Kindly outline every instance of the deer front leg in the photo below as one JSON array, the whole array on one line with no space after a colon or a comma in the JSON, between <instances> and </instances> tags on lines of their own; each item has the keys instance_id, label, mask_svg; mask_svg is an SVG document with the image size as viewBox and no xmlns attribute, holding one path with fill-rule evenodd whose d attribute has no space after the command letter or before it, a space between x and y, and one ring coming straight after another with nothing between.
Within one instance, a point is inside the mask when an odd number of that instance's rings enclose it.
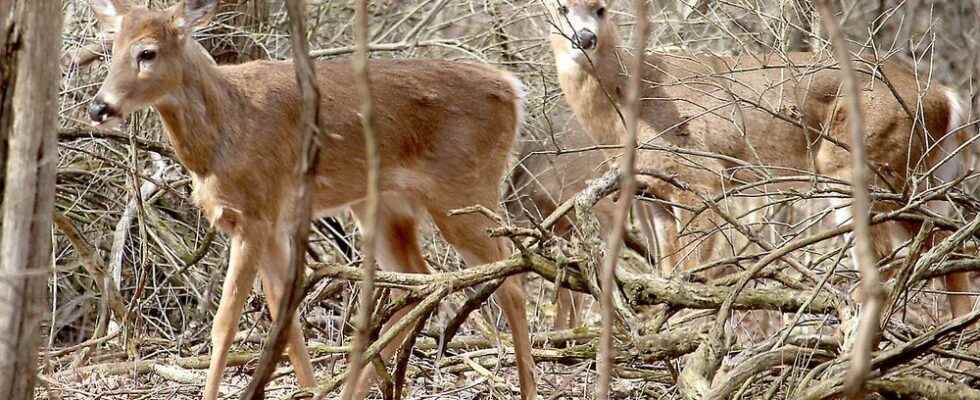
<instances>
[{"instance_id":1,"label":"deer front leg","mask_svg":"<svg viewBox=\"0 0 980 400\"><path fill-rule=\"evenodd\" d=\"M288 284L289 266L288 237L281 237L266 243L269 248L265 253L266 257L259 268L262 284L273 321L277 320L280 305L286 293ZM302 387L313 387L315 383L312 365L306 345L302 329L297 316L292 315L293 320L287 332L287 352L294 369L298 383Z\"/></svg>"},{"instance_id":2,"label":"deer front leg","mask_svg":"<svg viewBox=\"0 0 980 400\"><path fill-rule=\"evenodd\" d=\"M250 294L256 271L254 262L256 258L255 249L252 243L248 243L240 237L234 236L231 243L231 252L228 271L226 275L220 300L211 331L212 344L210 364L208 370L203 399L208 400L216 400L223 371L226 365L228 352L238 328L238 323L246 298Z\"/></svg>"}]
</instances>

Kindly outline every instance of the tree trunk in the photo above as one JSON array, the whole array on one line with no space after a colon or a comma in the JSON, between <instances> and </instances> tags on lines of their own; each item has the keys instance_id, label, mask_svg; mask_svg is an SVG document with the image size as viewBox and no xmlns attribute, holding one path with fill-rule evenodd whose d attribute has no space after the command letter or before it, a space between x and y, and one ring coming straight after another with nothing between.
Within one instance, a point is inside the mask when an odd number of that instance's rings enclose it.
<instances>
[{"instance_id":1,"label":"tree trunk","mask_svg":"<svg viewBox=\"0 0 980 400\"><path fill-rule=\"evenodd\" d=\"M0 0L0 121L0 141L4 150L4 179L0 244L0 360L0 398L14 400L33 399L37 350L40 340L41 324L46 308L44 304L46 272L50 265L51 245L51 225L54 200L55 168L57 164L56 132L57 128L57 92L60 74L58 63L50 61L60 52L62 22L61 1Z\"/></svg>"},{"instance_id":2,"label":"tree trunk","mask_svg":"<svg viewBox=\"0 0 980 400\"><path fill-rule=\"evenodd\" d=\"M5 181L5 173L8 131L12 124L10 120L14 78L14 73L17 59L13 44L8 42L11 30L7 27L12 16L13 4L11 0L0 0L0 184ZM0 205L4 204L2 198L0 198ZM4 189L0 187L0 193Z\"/></svg>"}]
</instances>

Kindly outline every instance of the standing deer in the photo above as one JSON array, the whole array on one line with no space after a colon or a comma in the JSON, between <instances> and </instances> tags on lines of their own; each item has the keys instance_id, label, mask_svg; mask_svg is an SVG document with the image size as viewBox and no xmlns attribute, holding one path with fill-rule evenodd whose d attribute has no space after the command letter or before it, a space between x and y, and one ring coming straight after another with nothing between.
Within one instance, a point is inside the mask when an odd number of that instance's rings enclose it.
<instances>
[{"instance_id":1,"label":"standing deer","mask_svg":"<svg viewBox=\"0 0 980 400\"><path fill-rule=\"evenodd\" d=\"M194 200L212 224L232 237L229 266L212 329L212 353L203 398L213 400L218 396L219 383L243 307L258 272L274 319L285 291L291 225L285 203L301 183L298 171L300 95L291 62L262 61L230 66L217 66L191 37L194 29L207 23L215 11L218 0L188 0L166 10L151 10L130 5L126 0L90 0L103 28L113 36L113 58L108 76L88 109L91 120L101 127L116 123L140 108L153 107L162 118L169 141L193 178ZM500 183L507 167L509 153L522 119L522 85L513 75L481 64L428 60L377 60L370 63L377 127L381 164L381 201L378 217L377 259L383 269L411 273L428 272L417 238L418 221L428 213L446 240L455 247L469 266L501 260L508 253L505 243L485 235L492 222L477 214L450 218L447 211L473 204L498 209ZM350 207L356 216L362 217L367 163L351 68L348 62L317 62L324 130L338 139L325 139L312 188L315 215L329 214ZM510 277L496 293L514 335L522 397L533 400L536 390L523 291L517 277ZM288 354L301 387L315 385L313 370L299 322L288 333ZM358 377L359 395L364 396L373 379L373 370ZM409 310L397 312L389 326ZM395 348L390 345L382 354L387 358Z\"/></svg>"},{"instance_id":2,"label":"standing deer","mask_svg":"<svg viewBox=\"0 0 980 400\"><path fill-rule=\"evenodd\" d=\"M841 79L830 56L822 53L746 54L734 57L648 54L642 71L623 71L632 56L619 48L619 34L604 0L548 0L553 26L551 44L562 90L576 116L599 144L614 145L626 142L620 115L630 72L643 74L638 143L668 151L639 151L635 168L670 176L689 185L690 190L680 190L668 180L642 174L636 178L645 192L679 206L655 215L655 225L670 224L669 236L659 241L662 254L674 254L682 248L698 252L680 263L686 270L711 257L709 243L698 249L695 236L678 237L677 223L696 231L710 231L719 218L711 213L692 214L704 204L698 194L712 196L721 192L722 186L755 181L775 176L817 174L851 182L850 137L846 129L847 111L841 98ZM868 159L875 173L874 184L903 194L910 186L913 173L935 168L937 180L948 182L963 172L965 161L954 151L968 139L961 129L963 107L952 90L933 82L926 82L905 67L888 62L853 61L863 71L857 79L864 90L861 100ZM908 237L919 230L920 222L892 222L872 226L875 256L880 259L896 248L891 233ZM965 295L950 294L948 298L954 317L967 313L972 305ZM966 292L969 278L962 273L945 276L945 285L950 292ZM842 201L834 215L839 223L851 219L851 209ZM876 202L873 209L881 211L897 208L895 203Z\"/></svg>"}]
</instances>

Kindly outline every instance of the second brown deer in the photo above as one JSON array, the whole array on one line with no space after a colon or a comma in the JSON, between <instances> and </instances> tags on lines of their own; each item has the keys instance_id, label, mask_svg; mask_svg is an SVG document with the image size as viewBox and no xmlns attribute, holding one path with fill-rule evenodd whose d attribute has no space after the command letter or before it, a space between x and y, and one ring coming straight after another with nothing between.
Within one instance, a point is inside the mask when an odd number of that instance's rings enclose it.
<instances>
[{"instance_id":1,"label":"second brown deer","mask_svg":"<svg viewBox=\"0 0 980 400\"><path fill-rule=\"evenodd\" d=\"M712 212L694 213L705 205L704 199L722 193L724 187L792 175L826 176L840 182L851 182L850 137L845 126L849 116L841 98L841 78L829 53L747 54L737 56L648 54L642 71L623 71L632 55L621 49L618 29L605 0L548 0L548 8L554 25L551 44L563 93L578 118L598 144L614 146L626 141L621 114L629 74L642 74L639 144L650 150L638 151L637 164L642 191L678 206L654 224L669 224L670 236L659 241L662 254L675 254L686 248L694 254L681 260L682 268L689 269L712 258L710 243L698 242L696 235L678 235L677 225L696 231L710 232L721 221ZM873 185L908 194L931 187L929 182L950 182L965 170L964 152L957 151L969 143L963 124L961 102L951 89L916 75L908 68L889 61L855 60L862 92L861 102L868 159L875 173ZM898 236L908 237L920 230L920 222L887 222L872 226L875 256L880 259L893 251ZM953 316L961 316L971 309L970 299L963 294L969 286L967 274L959 273L945 276ZM849 203L838 199L836 218L839 224L851 220ZM897 202L874 202L873 209L879 211L897 209ZM933 172L933 178L913 182L915 173ZM677 187L677 180L689 186L685 189ZM943 212L941 204L933 209Z\"/></svg>"},{"instance_id":2,"label":"second brown deer","mask_svg":"<svg viewBox=\"0 0 980 400\"><path fill-rule=\"evenodd\" d=\"M258 273L274 319L286 289L290 233L297 221L290 220L287 203L304 179L297 168L301 150L299 134L300 96L292 63L264 61L220 67L192 39L194 28L207 24L217 6L218 0L187 0L163 11L133 6L127 0L90 0L106 32L113 36L113 57L108 75L88 110L96 125L109 126L139 109L150 107L159 112L171 145L193 179L193 199L211 223L231 237L231 256L211 334L211 356L203 398L217 399L220 380L245 302ZM429 215L445 239L455 247L469 266L501 260L509 251L504 243L485 234L492 222L479 215L448 216L448 210L475 205L499 209L499 189L522 116L522 85L513 75L485 65L431 60L376 60L370 64L381 165L381 196L378 217L377 259L382 269L412 273L428 272L417 238L418 223ZM336 139L324 139L312 189L315 215L324 215L348 208L362 217L367 161L350 62L317 62L316 68L321 96L320 109L326 132ZM513 331L522 397L532 399L537 394L522 287L517 277L508 278L495 294ZM300 386L310 387L316 383L299 321L293 323L288 333L288 354ZM373 378L370 370L360 377L359 392L363 398ZM396 348L393 344L382 352L387 357ZM396 322L410 306L393 316Z\"/></svg>"}]
</instances>

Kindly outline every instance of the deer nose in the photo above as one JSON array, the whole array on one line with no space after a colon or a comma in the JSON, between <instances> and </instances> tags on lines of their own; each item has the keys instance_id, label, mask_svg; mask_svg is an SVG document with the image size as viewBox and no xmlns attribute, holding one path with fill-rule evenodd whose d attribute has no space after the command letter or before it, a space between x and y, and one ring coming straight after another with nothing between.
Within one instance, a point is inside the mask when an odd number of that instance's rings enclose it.
<instances>
[{"instance_id":1,"label":"deer nose","mask_svg":"<svg viewBox=\"0 0 980 400\"><path fill-rule=\"evenodd\" d=\"M578 47L584 50L590 50L596 47L597 41L597 37L595 33L590 30L586 29L582 29L575 33L575 40Z\"/></svg>"},{"instance_id":2,"label":"deer nose","mask_svg":"<svg viewBox=\"0 0 980 400\"><path fill-rule=\"evenodd\" d=\"M103 99L96 97L90 104L88 108L88 114L90 118L93 122L99 123L103 122L109 118L113 113L113 111L109 105Z\"/></svg>"}]
</instances>

